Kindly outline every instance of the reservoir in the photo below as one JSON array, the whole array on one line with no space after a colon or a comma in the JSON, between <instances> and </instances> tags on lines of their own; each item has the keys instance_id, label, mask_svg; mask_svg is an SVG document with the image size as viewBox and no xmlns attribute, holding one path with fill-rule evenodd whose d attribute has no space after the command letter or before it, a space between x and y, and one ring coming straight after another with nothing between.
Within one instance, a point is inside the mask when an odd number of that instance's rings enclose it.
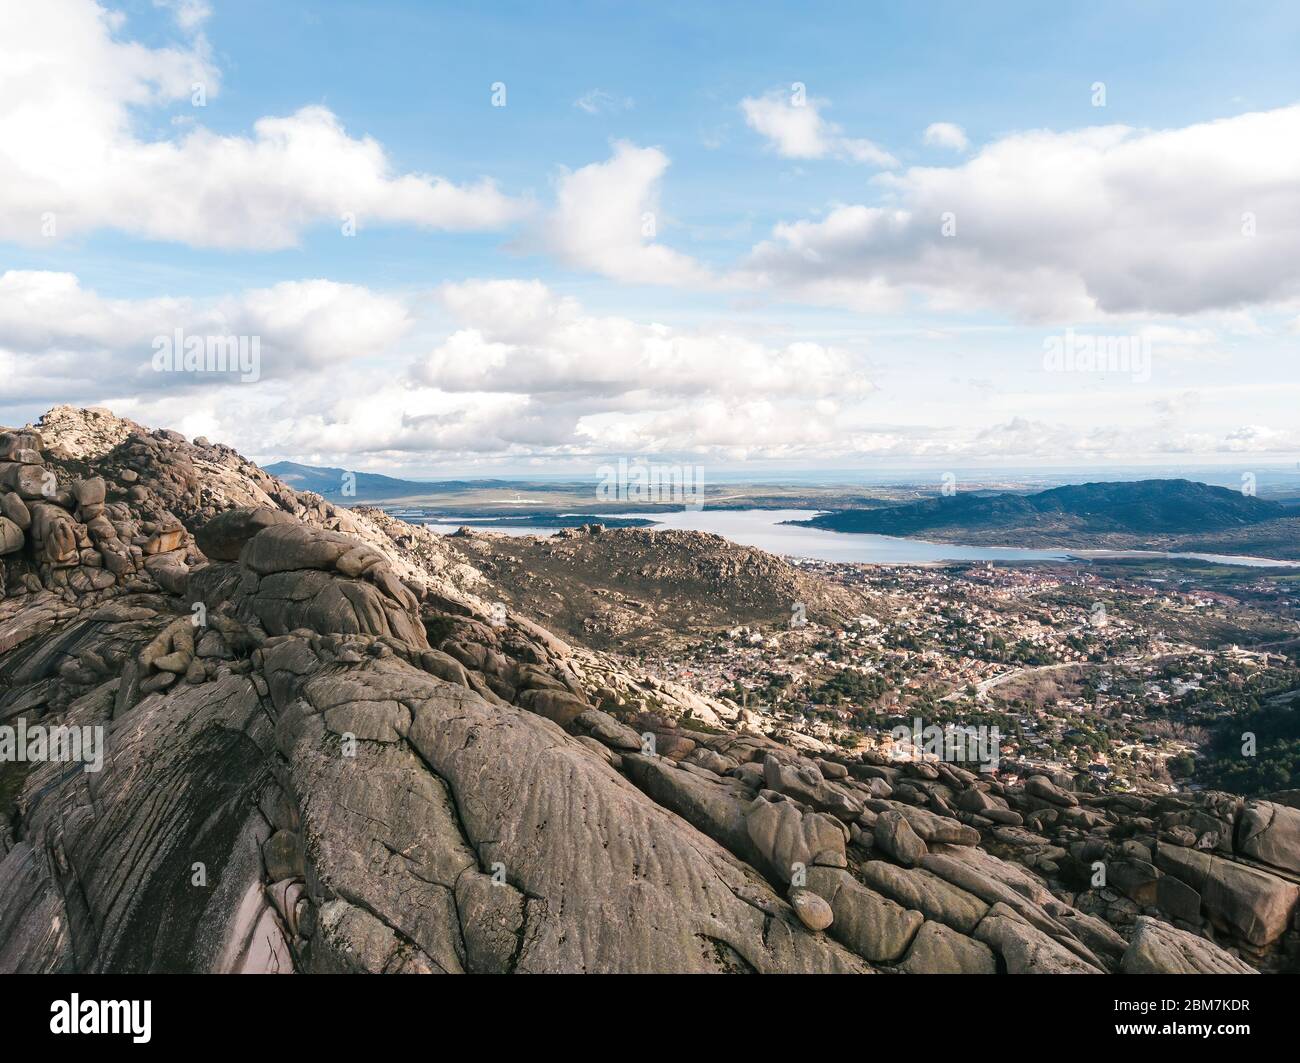
<instances>
[{"instance_id":1,"label":"reservoir","mask_svg":"<svg viewBox=\"0 0 1300 1063\"><path fill-rule=\"evenodd\" d=\"M1035 549L1010 547L970 546L862 533L843 533L791 525L785 522L810 519L820 511L795 509L707 509L669 512L601 514L606 517L648 518L655 521L654 529L668 528L713 533L737 543L785 556L826 561L889 564L913 564L949 561L1056 561L1079 559L1135 557L1186 559L1256 567L1298 567L1300 562L1230 555L1056 548ZM404 511L400 515L413 523L422 523L439 533L450 533L463 526L516 535L551 535L556 529L528 525L529 514L521 514L518 518L418 516Z\"/></svg>"}]
</instances>

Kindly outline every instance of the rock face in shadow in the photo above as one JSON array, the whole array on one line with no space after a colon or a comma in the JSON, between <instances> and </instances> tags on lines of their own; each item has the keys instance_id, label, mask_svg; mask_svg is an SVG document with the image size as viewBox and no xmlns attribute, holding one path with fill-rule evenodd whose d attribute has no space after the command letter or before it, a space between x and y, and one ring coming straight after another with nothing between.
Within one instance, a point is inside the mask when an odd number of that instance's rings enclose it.
<instances>
[{"instance_id":1,"label":"rock face in shadow","mask_svg":"<svg viewBox=\"0 0 1300 1063\"><path fill-rule=\"evenodd\" d=\"M942 763L897 763L828 754L819 759L738 725L734 708L651 683L626 661L571 647L530 619L491 610L492 585L431 534L375 512L348 513L277 483L224 447L145 430L103 414L58 410L49 420L66 445L26 429L1 437L0 543L22 538L7 554L0 613L0 725L66 729L103 756L97 771L75 758L1 764L0 852L0 971L407 972L729 972L1078 973L1281 969L1294 955L1300 848L1294 808L1222 794L1104 794L1069 776L996 779ZM115 574L112 581L75 577L82 569ZM653 689L653 712L631 695Z\"/></svg>"},{"instance_id":2,"label":"rock face in shadow","mask_svg":"<svg viewBox=\"0 0 1300 1063\"><path fill-rule=\"evenodd\" d=\"M294 524L265 526L242 545L239 564L215 563L197 570L191 588L215 624L198 641L224 629L241 632L251 655L221 661L212 679L158 690L119 708L120 679L70 707L66 723L104 725L109 754L101 774L50 763L34 773L18 841L0 865L6 900L0 932L5 967L18 970L591 971L863 971L863 960L808 929L766 881L716 843L658 805L554 721L425 670L426 637L410 590L379 575L381 561L354 578L339 571L339 561L359 545L343 536ZM151 675L169 674L176 639L152 660L145 641L135 663Z\"/></svg>"}]
</instances>

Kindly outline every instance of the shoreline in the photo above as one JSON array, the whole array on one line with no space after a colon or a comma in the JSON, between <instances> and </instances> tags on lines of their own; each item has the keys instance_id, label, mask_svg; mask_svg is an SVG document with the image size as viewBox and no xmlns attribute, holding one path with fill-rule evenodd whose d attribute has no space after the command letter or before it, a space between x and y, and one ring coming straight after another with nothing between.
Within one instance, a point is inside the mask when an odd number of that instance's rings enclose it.
<instances>
[{"instance_id":1,"label":"shoreline","mask_svg":"<svg viewBox=\"0 0 1300 1063\"><path fill-rule=\"evenodd\" d=\"M564 512L540 514L520 514L515 520L496 514L465 514L411 513L415 507L381 507L395 517L448 535L465 526L480 534L547 536L597 522L611 529L634 527L650 530L688 530L719 535L732 542L791 559L810 562L861 564L889 567L939 567L986 562L1007 565L1085 563L1128 560L1143 561L1198 562L1219 566L1271 570L1300 570L1300 560L1207 551L1155 550L1121 547L1065 547L967 543L820 528L801 520L763 520L763 516L795 513L801 511L767 508L659 511L657 519L631 511L604 514ZM809 536L838 540L838 546L860 545L866 553L874 544L906 550L913 545L929 553L946 548L985 556L851 557L830 556L840 550L819 551L812 545L781 542L781 528L798 529ZM670 518L694 514L714 514L711 528L678 527ZM748 519L750 526L735 526ZM537 524L538 519L555 523Z\"/></svg>"}]
</instances>

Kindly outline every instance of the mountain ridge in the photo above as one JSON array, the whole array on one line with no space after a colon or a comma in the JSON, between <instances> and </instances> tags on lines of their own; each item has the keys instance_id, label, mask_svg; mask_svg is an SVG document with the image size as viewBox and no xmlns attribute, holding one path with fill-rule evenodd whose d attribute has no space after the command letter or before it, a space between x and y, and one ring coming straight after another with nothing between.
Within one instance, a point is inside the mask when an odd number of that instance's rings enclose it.
<instances>
[{"instance_id":1,"label":"mountain ridge","mask_svg":"<svg viewBox=\"0 0 1300 1063\"><path fill-rule=\"evenodd\" d=\"M445 480L417 481L375 473L347 470L340 468L308 465L286 461L280 461L264 467L265 471L297 490L310 491L338 501L392 499L408 495L449 493L477 486L493 486L505 489L515 486L516 481L492 479L478 480ZM353 493L345 495L345 484Z\"/></svg>"},{"instance_id":2,"label":"mountain ridge","mask_svg":"<svg viewBox=\"0 0 1300 1063\"><path fill-rule=\"evenodd\" d=\"M876 509L832 511L798 524L830 530L903 536L998 532L1067 535L1179 535L1229 530L1283 518L1294 512L1283 505L1229 489L1188 480L1172 479L1116 482L1099 481L1058 487L1026 495L1010 493L961 493Z\"/></svg>"}]
</instances>

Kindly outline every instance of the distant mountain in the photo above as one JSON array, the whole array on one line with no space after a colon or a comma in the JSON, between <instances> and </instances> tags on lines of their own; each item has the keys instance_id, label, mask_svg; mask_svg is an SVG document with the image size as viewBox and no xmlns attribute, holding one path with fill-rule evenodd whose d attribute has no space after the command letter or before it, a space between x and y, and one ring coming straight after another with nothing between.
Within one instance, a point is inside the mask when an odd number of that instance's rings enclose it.
<instances>
[{"instance_id":1,"label":"distant mountain","mask_svg":"<svg viewBox=\"0 0 1300 1063\"><path fill-rule=\"evenodd\" d=\"M1228 489L1180 479L1125 482L1102 482L1065 486L1027 495L1007 493L985 494L963 493L879 509L834 511L800 523L828 530L873 533L897 536L1006 533L1061 536L1178 535L1219 531L1263 523L1295 512L1277 503Z\"/></svg>"},{"instance_id":2,"label":"distant mountain","mask_svg":"<svg viewBox=\"0 0 1300 1063\"><path fill-rule=\"evenodd\" d=\"M340 468L318 467L283 461L266 466L264 470L300 491L310 491L331 499L345 499L353 497L357 500L392 499L407 496L457 492L477 487L508 486L506 481L488 479L480 480L413 481L373 473L355 472L355 496L344 496L342 491L348 471Z\"/></svg>"}]
</instances>

